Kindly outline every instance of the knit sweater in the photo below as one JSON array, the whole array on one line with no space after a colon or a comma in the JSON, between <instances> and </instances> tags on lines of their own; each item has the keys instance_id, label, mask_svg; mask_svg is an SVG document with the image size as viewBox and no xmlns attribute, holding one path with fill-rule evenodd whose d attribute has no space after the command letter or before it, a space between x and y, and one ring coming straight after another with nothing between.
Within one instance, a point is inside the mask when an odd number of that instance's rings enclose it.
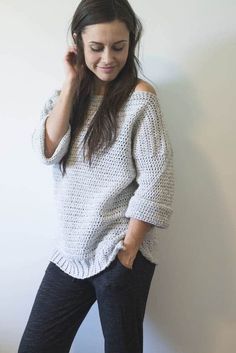
<instances>
[{"instance_id":1,"label":"knit sweater","mask_svg":"<svg viewBox=\"0 0 236 353\"><path fill-rule=\"evenodd\" d=\"M145 91L136 91L131 93L118 115L119 120L117 137L113 145L104 152L95 154L90 167L87 160L83 161L82 141L89 124L101 102L102 96L91 96L86 123L74 141L67 164L67 172L63 178L58 164L68 149L71 133L71 124L59 143L53 155L47 159L45 155L45 124L48 116L60 94L60 90L54 90L42 108L41 113L32 135L32 147L42 163L52 166L53 192L57 216L56 243L49 258L66 273L76 278L86 278L94 275L105 269L115 258L120 249L124 249L123 240L127 231L130 218L134 218L152 224L150 230L146 233L143 241L139 249L146 259L155 264L159 264L159 232L161 228L168 228L172 211L172 205L174 189L173 152L157 94Z\"/></svg>"}]
</instances>

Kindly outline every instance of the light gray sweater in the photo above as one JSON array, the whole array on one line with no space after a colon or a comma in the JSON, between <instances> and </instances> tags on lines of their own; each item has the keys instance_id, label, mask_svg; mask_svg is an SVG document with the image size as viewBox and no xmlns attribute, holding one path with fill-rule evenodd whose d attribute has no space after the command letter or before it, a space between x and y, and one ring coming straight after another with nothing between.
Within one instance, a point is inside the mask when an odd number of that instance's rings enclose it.
<instances>
[{"instance_id":1,"label":"light gray sweater","mask_svg":"<svg viewBox=\"0 0 236 353\"><path fill-rule=\"evenodd\" d=\"M90 167L87 161L83 162L82 143L88 124L85 125L73 144L67 166L67 173L63 178L59 166L59 162L66 152L70 141L71 125L63 137L54 153L50 158L46 158L44 153L45 133L45 121L60 94L60 90L55 90L42 109L38 123L32 134L32 142L33 148L42 162L48 165L52 165L52 172L55 202L58 217L57 242L50 259L66 273L76 278L85 278L95 275L107 267L116 256L119 250L123 248L123 242L130 218L138 219L152 224L151 228L146 234L140 250L149 261L158 264L159 260L158 248L160 228L168 228L172 211L174 188L173 151L160 107L158 96L152 93L143 91L136 91L131 94L119 114L118 136L114 144L104 153L97 153ZM102 96L92 96L89 108L87 122L89 123L101 102Z\"/></svg>"}]
</instances>

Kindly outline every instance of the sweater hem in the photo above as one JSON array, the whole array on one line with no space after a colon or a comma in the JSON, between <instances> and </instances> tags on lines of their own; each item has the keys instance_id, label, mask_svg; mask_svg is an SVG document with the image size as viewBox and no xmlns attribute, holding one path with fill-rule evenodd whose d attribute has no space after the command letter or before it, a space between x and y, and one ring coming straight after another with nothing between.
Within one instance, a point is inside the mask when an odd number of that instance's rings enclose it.
<instances>
[{"instance_id":1,"label":"sweater hem","mask_svg":"<svg viewBox=\"0 0 236 353\"><path fill-rule=\"evenodd\" d=\"M58 248L54 249L54 250L49 260L54 263L62 270L69 275L75 278L80 279L91 277L102 271L109 266L112 261L116 258L118 252L123 248L124 250L123 239L118 242L113 250L109 251L109 255L107 255L103 252L91 255L89 259L79 259L74 256L73 257L64 253L63 251Z\"/></svg>"}]
</instances>

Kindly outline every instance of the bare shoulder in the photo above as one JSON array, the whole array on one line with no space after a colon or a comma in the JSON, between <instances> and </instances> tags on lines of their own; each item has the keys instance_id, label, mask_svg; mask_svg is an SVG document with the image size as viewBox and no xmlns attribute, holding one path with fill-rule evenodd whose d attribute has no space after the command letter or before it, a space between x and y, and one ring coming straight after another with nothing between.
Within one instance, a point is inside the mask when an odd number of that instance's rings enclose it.
<instances>
[{"instance_id":1,"label":"bare shoulder","mask_svg":"<svg viewBox=\"0 0 236 353\"><path fill-rule=\"evenodd\" d=\"M140 91L149 92L155 94L156 94L156 91L153 86L146 81L140 79L138 83L135 88L135 91Z\"/></svg>"}]
</instances>

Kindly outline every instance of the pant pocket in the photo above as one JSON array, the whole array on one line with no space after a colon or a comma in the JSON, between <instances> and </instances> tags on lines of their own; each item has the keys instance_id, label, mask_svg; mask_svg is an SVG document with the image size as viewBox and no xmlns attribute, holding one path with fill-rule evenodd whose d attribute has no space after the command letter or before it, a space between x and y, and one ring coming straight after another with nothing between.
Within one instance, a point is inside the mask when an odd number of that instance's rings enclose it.
<instances>
[{"instance_id":1,"label":"pant pocket","mask_svg":"<svg viewBox=\"0 0 236 353\"><path fill-rule=\"evenodd\" d=\"M124 269L128 271L132 271L134 269L129 268L122 264L118 257L118 255L116 255L116 260L118 265Z\"/></svg>"},{"instance_id":2,"label":"pant pocket","mask_svg":"<svg viewBox=\"0 0 236 353\"><path fill-rule=\"evenodd\" d=\"M156 266L156 264L152 262L145 257L140 250L139 250L137 254L137 256L140 260L141 261L146 264L150 267L155 268Z\"/></svg>"}]
</instances>

